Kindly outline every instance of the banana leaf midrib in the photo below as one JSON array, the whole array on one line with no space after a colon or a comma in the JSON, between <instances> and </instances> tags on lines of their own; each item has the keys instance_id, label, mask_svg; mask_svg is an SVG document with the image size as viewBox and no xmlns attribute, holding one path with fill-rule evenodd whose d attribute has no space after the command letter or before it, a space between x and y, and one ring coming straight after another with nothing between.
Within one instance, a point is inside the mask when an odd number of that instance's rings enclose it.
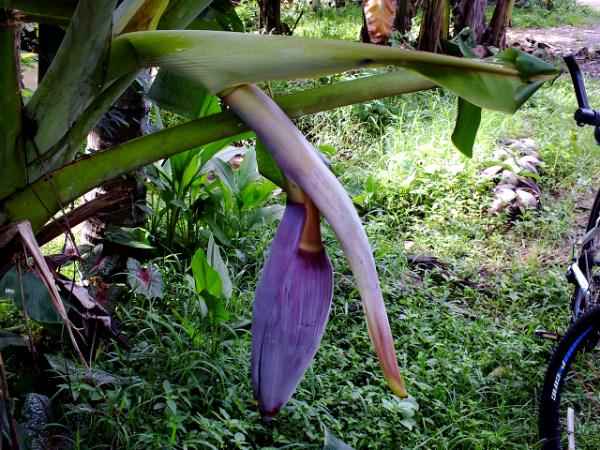
<instances>
[{"instance_id":1,"label":"banana leaf midrib","mask_svg":"<svg viewBox=\"0 0 600 450\"><path fill-rule=\"evenodd\" d=\"M366 49L384 57L388 55L404 55L405 64L423 65L421 67L452 68L472 69L483 72L520 77L519 70L505 67L500 63L469 59L412 50L384 47L376 45L326 39L304 38L274 35L263 35L243 33L200 30L160 30L162 31L125 33L112 42L113 50L127 43L137 56L138 63L145 64L158 64L162 60L170 56L159 55L153 58L141 58L135 44L142 44L152 47L156 44L169 42L168 50L173 58L180 58L185 50L200 50L204 48L198 44L204 39L208 41L219 40L232 43L243 40L252 41L252 46L260 43L264 45L274 41L286 42L285 48L281 45L282 51L294 53L301 46L308 46L305 51L314 51L316 55L323 53L318 50L328 44L336 47L341 51L355 51L355 62L364 67L379 67L392 64L380 63L369 57L361 57L369 55ZM108 77L112 77L113 72L118 73L118 68L109 66ZM228 57L232 56L227 54L231 49L218 47ZM338 56L332 55L332 60L345 61ZM257 58L264 50L259 48L255 53Z\"/></svg>"},{"instance_id":2,"label":"banana leaf midrib","mask_svg":"<svg viewBox=\"0 0 600 450\"><path fill-rule=\"evenodd\" d=\"M356 69L391 65L404 67L420 74L437 84L452 91L479 107L513 113L528 98L520 95L523 87L532 84L530 77L540 81L553 79L557 71L554 67L535 58L513 49L509 49L485 61L352 42L266 35L194 30L180 31L136 32L122 35L113 42L107 74L108 79L139 68L157 66L200 84L215 95L233 87L263 81L321 77Z\"/></svg>"}]
</instances>

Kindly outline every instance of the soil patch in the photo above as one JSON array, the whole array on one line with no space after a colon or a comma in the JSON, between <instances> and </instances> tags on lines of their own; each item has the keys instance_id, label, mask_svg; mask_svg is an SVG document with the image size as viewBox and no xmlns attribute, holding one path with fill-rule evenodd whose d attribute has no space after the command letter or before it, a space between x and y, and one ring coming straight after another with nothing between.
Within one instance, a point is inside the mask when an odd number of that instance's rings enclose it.
<instances>
[{"instance_id":1,"label":"soil patch","mask_svg":"<svg viewBox=\"0 0 600 450\"><path fill-rule=\"evenodd\" d=\"M536 56L547 59L559 58L568 51L574 53L582 70L590 76L600 78L600 24L589 27L575 27L567 25L553 28L535 29L513 29L508 31L507 38L510 45L520 48Z\"/></svg>"}]
</instances>

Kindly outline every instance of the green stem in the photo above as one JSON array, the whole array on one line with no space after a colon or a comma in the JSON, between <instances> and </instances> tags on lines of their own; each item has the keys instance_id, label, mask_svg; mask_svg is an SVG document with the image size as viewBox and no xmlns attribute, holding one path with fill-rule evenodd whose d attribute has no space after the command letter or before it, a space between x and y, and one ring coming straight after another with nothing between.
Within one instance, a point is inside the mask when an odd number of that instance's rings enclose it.
<instances>
[{"instance_id":1,"label":"green stem","mask_svg":"<svg viewBox=\"0 0 600 450\"><path fill-rule=\"evenodd\" d=\"M37 232L50 217L61 209L61 205L69 203L103 182L177 153L244 132L249 129L233 112L228 111L166 129L78 159L72 163L45 176L26 188L0 202L0 224L21 219L28 219ZM362 79L344 82L282 97L276 100L279 105L292 119L325 110L385 96L395 95L433 88L435 84L412 72L399 71Z\"/></svg>"},{"instance_id":2,"label":"green stem","mask_svg":"<svg viewBox=\"0 0 600 450\"><path fill-rule=\"evenodd\" d=\"M184 29L191 24L193 20L197 18L212 2L212 0L176 0L170 2L171 4L162 16L158 25L158 29L167 30L180 29Z\"/></svg>"},{"instance_id":3,"label":"green stem","mask_svg":"<svg viewBox=\"0 0 600 450\"><path fill-rule=\"evenodd\" d=\"M137 76L138 72L134 72L126 75L116 80L102 91L99 95L95 97L65 136L43 155L41 161L35 161L30 165L29 170L31 179L36 180L48 172L68 164L72 162L78 150L78 146L106 112L117 100Z\"/></svg>"},{"instance_id":4,"label":"green stem","mask_svg":"<svg viewBox=\"0 0 600 450\"><path fill-rule=\"evenodd\" d=\"M77 5L77 0L54 0L50 1L46 0L0 0L0 5L10 9L18 9L24 16L24 20L30 22L47 23L61 25L67 25L71 18Z\"/></svg>"},{"instance_id":5,"label":"green stem","mask_svg":"<svg viewBox=\"0 0 600 450\"><path fill-rule=\"evenodd\" d=\"M2 180L0 184L0 198L4 197L27 184L27 179L24 154L21 136L22 132L22 101L20 87L19 32L20 28L16 11L0 8L0 62L0 113L0 167L2 167Z\"/></svg>"}]
</instances>

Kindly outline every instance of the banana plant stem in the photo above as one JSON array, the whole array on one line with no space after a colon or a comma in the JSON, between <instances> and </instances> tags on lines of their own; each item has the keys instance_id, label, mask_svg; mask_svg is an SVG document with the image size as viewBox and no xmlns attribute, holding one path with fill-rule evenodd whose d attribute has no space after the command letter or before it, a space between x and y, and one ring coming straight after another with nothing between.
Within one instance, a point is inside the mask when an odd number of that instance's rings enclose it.
<instances>
[{"instance_id":1,"label":"banana plant stem","mask_svg":"<svg viewBox=\"0 0 600 450\"><path fill-rule=\"evenodd\" d=\"M247 131L249 127L230 110L208 117L195 120L151 134L81 158L44 176L25 188L5 198L0 200L0 225L25 218L30 221L34 230L39 231L46 221L61 209L61 205L68 204L101 183L171 155ZM422 77L407 71L400 71L344 82L282 97L277 100L281 106L292 118L385 96L396 95L432 88L434 84Z\"/></svg>"},{"instance_id":2,"label":"banana plant stem","mask_svg":"<svg viewBox=\"0 0 600 450\"><path fill-rule=\"evenodd\" d=\"M0 167L2 167L2 179L0 183L0 198L7 195L16 188L25 186L27 182L24 153L22 147L22 101L20 89L20 59L19 52L20 32L19 17L16 11L0 7L0 62L0 129Z\"/></svg>"}]
</instances>

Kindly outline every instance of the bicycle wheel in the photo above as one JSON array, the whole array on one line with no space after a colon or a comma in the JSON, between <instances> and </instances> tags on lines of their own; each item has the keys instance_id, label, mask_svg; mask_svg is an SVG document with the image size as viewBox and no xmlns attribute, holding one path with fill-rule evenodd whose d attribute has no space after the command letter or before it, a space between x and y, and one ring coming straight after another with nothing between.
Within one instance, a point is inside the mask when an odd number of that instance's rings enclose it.
<instances>
[{"instance_id":1,"label":"bicycle wheel","mask_svg":"<svg viewBox=\"0 0 600 450\"><path fill-rule=\"evenodd\" d=\"M578 265L589 284L590 295L587 299L582 297L581 290L576 284L572 298L571 305L571 309L573 313L573 317L576 318L585 313L586 310L593 305L598 304L600 293L600 233L583 246L578 257ZM600 214L600 189L597 193L591 210L586 229L586 233L595 228Z\"/></svg>"},{"instance_id":2,"label":"bicycle wheel","mask_svg":"<svg viewBox=\"0 0 600 450\"><path fill-rule=\"evenodd\" d=\"M600 348L597 344L600 337L600 306L591 309L573 324L561 340L553 355L546 373L540 400L539 423L539 431L544 450L583 449L600 449ZM574 439L574 446L569 447L569 438Z\"/></svg>"}]
</instances>

